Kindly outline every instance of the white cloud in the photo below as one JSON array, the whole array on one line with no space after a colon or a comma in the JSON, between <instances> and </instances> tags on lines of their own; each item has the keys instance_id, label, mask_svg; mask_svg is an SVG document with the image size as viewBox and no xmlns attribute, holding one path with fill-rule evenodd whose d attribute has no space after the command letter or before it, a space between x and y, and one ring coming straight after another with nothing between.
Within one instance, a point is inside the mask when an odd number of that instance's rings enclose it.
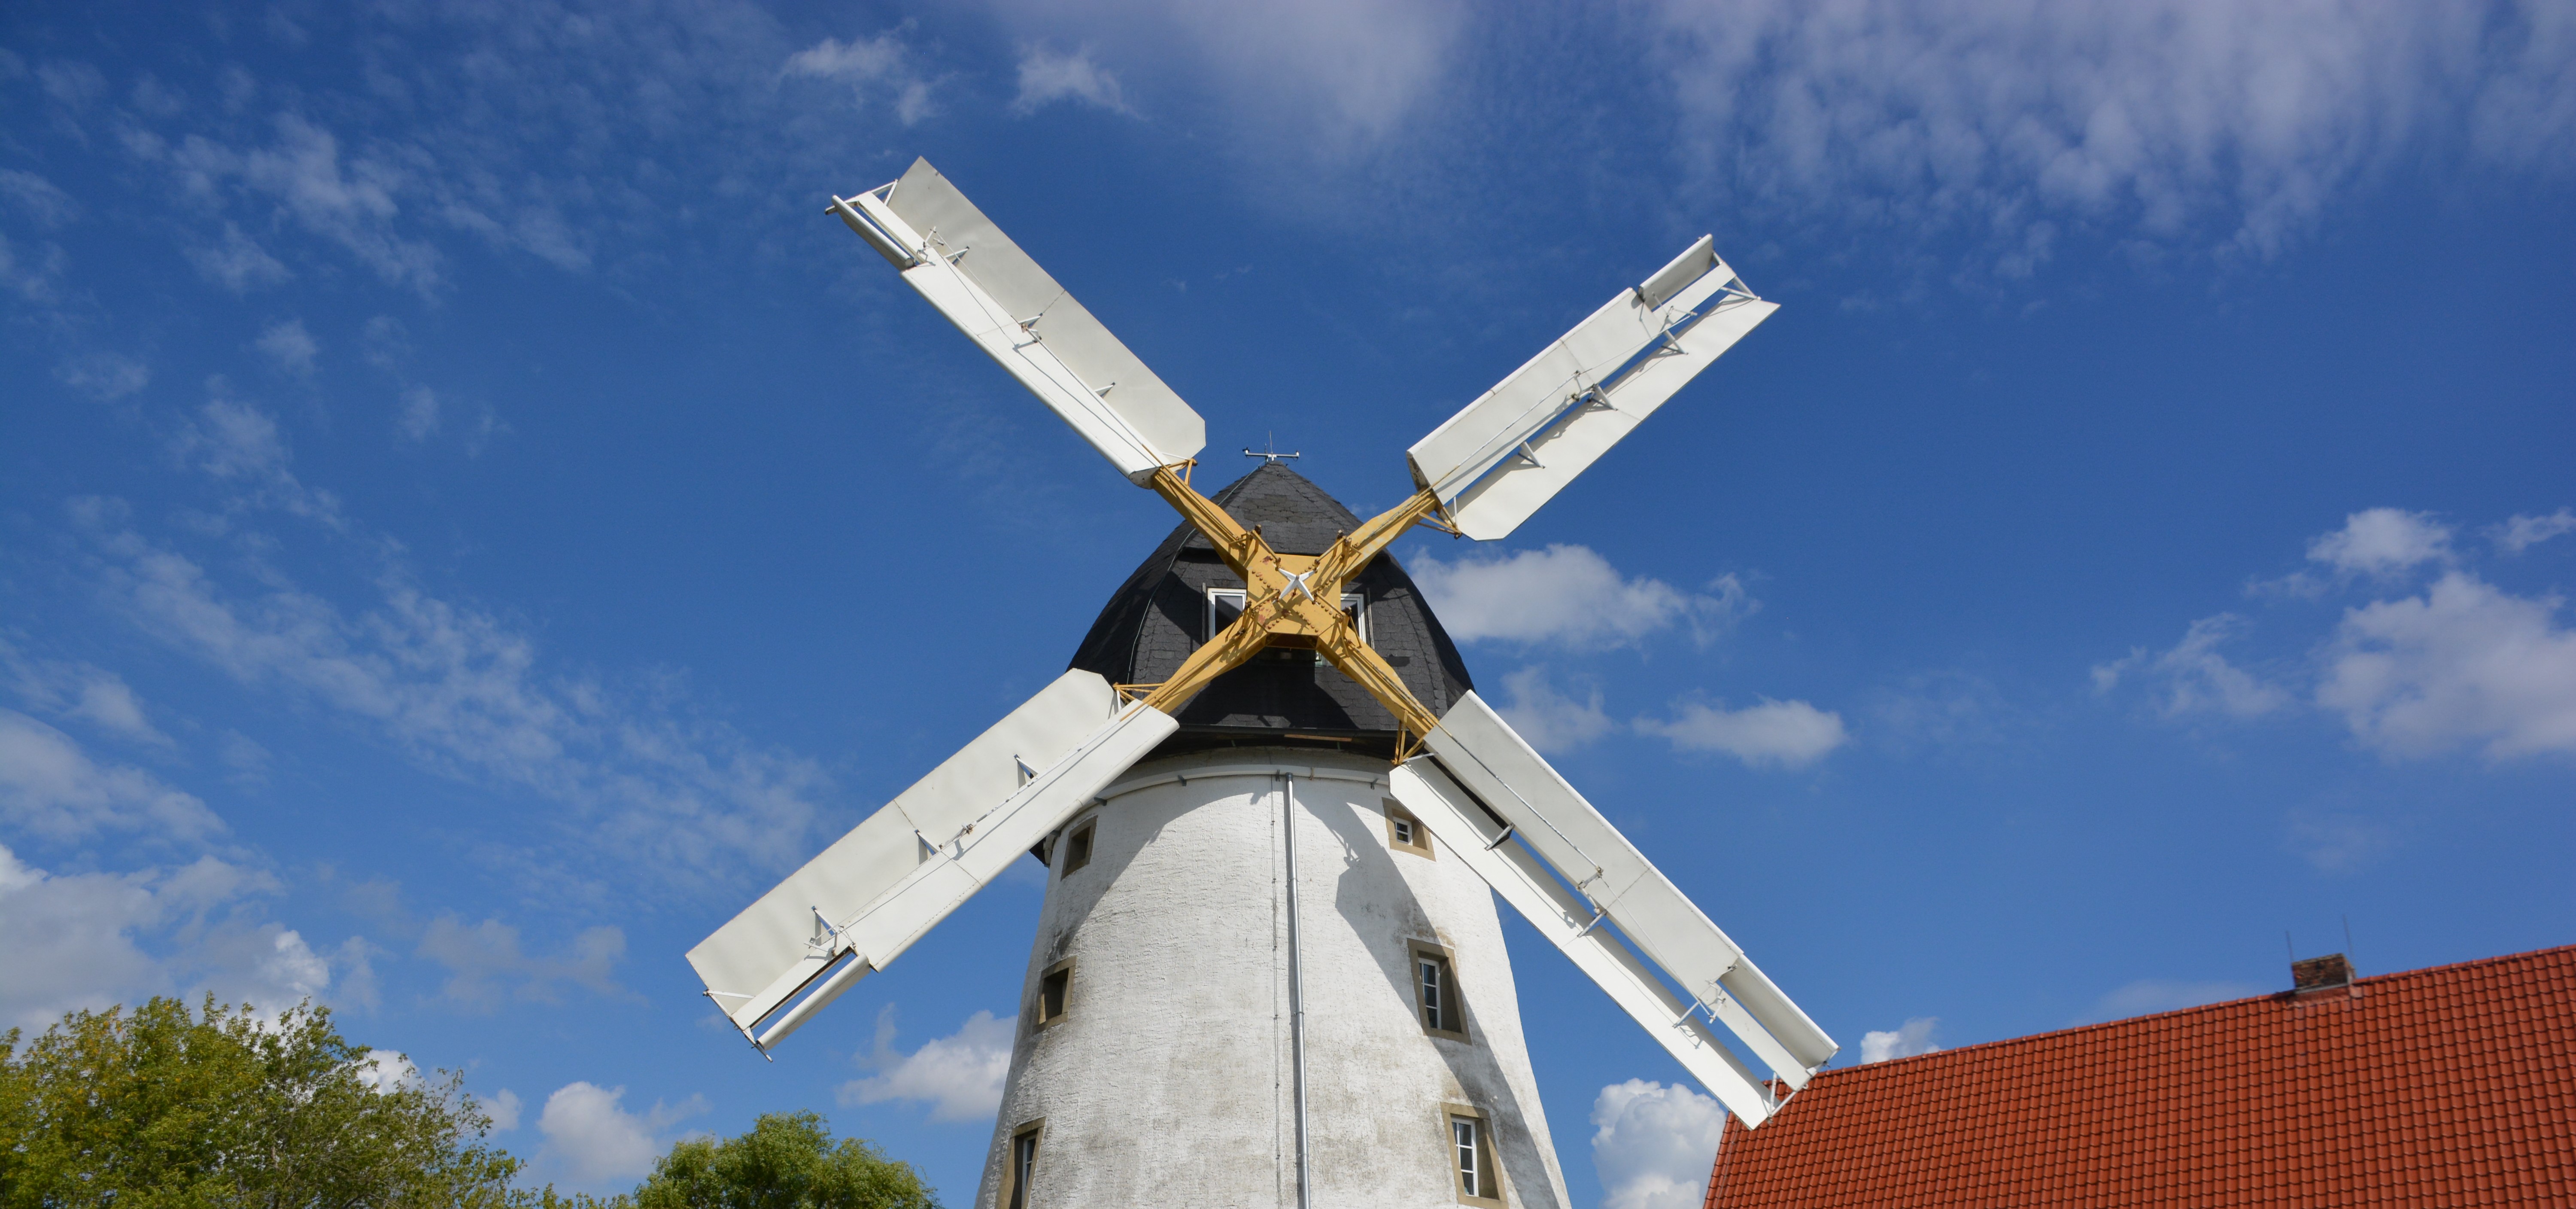
<instances>
[{"instance_id":1,"label":"white cloud","mask_svg":"<svg viewBox=\"0 0 2576 1209\"><path fill-rule=\"evenodd\" d=\"M6 674L11 690L31 708L95 725L126 739L163 747L171 746L171 740L149 721L138 698L118 674L84 662L41 659L29 656L5 638L0 638L0 671Z\"/></svg>"},{"instance_id":2,"label":"white cloud","mask_svg":"<svg viewBox=\"0 0 2576 1209\"><path fill-rule=\"evenodd\" d=\"M2427 513L2380 507L2349 514L2341 528L2310 540L2305 558L2331 572L2326 575L2302 570L2276 579L2251 582L2247 588L2248 595L2313 599L2364 578L2390 582L2427 563L2452 563L2455 557L2450 544L2454 531Z\"/></svg>"},{"instance_id":3,"label":"white cloud","mask_svg":"<svg viewBox=\"0 0 2576 1209\"><path fill-rule=\"evenodd\" d=\"M1550 753L1574 750L1599 738L1615 725L1602 708L1602 694L1595 689L1586 700L1578 702L1555 691L1544 668L1528 667L1507 676L1503 682L1511 694L1511 702L1498 710L1530 746Z\"/></svg>"},{"instance_id":4,"label":"white cloud","mask_svg":"<svg viewBox=\"0 0 2576 1209\"><path fill-rule=\"evenodd\" d=\"M80 207L68 194L40 175L19 169L0 169L0 195L14 203L40 226L48 229L67 224L79 216Z\"/></svg>"},{"instance_id":5,"label":"white cloud","mask_svg":"<svg viewBox=\"0 0 2576 1209\"><path fill-rule=\"evenodd\" d=\"M65 362L56 369L57 380L101 402L114 402L140 392L150 383L151 369L142 362L123 356L102 353L76 357Z\"/></svg>"},{"instance_id":6,"label":"white cloud","mask_svg":"<svg viewBox=\"0 0 2576 1209\"><path fill-rule=\"evenodd\" d=\"M356 1071L357 1079L377 1094L387 1094L422 1085L417 1067L402 1053L381 1049L370 1049Z\"/></svg>"},{"instance_id":7,"label":"white cloud","mask_svg":"<svg viewBox=\"0 0 2576 1209\"><path fill-rule=\"evenodd\" d=\"M1688 593L1650 577L1624 578L1601 555L1581 545L1553 544L1543 550L1526 550L1499 557L1468 556L1450 563L1422 554L1411 572L1445 627L1460 641L1491 640L1529 645L1552 643L1579 650L1635 645L1650 635L1682 624L1703 642L1759 609L1734 575L1723 576L1709 584L1711 594Z\"/></svg>"},{"instance_id":8,"label":"white cloud","mask_svg":"<svg viewBox=\"0 0 2576 1209\"><path fill-rule=\"evenodd\" d=\"M1735 710L1695 702L1682 705L1679 716L1669 721L1641 717L1636 724L1641 732L1665 737L1679 749L1724 752L1754 767L1773 766L1792 769L1808 766L1850 740L1839 713L1819 710L1804 700L1780 701L1762 697L1758 704Z\"/></svg>"},{"instance_id":9,"label":"white cloud","mask_svg":"<svg viewBox=\"0 0 2576 1209\"><path fill-rule=\"evenodd\" d=\"M507 997L546 1003L559 1003L564 984L577 984L597 993L613 995L622 992L611 973L626 951L623 930L612 926L590 927L574 937L561 957L538 957L523 951L517 929L490 918L469 926L453 915L443 915L429 922L417 953L436 961L451 972L441 991L446 999L470 1011L490 1013Z\"/></svg>"},{"instance_id":10,"label":"white cloud","mask_svg":"<svg viewBox=\"0 0 2576 1209\"><path fill-rule=\"evenodd\" d=\"M318 343L299 319L289 319L270 324L256 341L254 347L269 358L281 372L298 378L311 377L319 351Z\"/></svg>"},{"instance_id":11,"label":"white cloud","mask_svg":"<svg viewBox=\"0 0 2576 1209\"><path fill-rule=\"evenodd\" d=\"M251 960L246 968L253 982L272 988L290 1002L319 996L331 983L331 967L295 930L280 930L250 945Z\"/></svg>"},{"instance_id":12,"label":"white cloud","mask_svg":"<svg viewBox=\"0 0 2576 1209\"><path fill-rule=\"evenodd\" d=\"M380 1004L379 986L371 959L384 952L360 936L351 936L341 944L327 961L331 977L328 981L337 988L330 996L335 1004L346 1007L358 1007L372 1010Z\"/></svg>"},{"instance_id":13,"label":"white cloud","mask_svg":"<svg viewBox=\"0 0 2576 1209\"><path fill-rule=\"evenodd\" d=\"M170 447L181 462L221 482L244 489L235 504L274 507L338 530L348 526L335 494L307 488L289 468L293 457L274 417L255 406L230 400L218 394L175 430ZM224 383L217 381L213 388L221 392Z\"/></svg>"},{"instance_id":14,"label":"white cloud","mask_svg":"<svg viewBox=\"0 0 2576 1209\"><path fill-rule=\"evenodd\" d=\"M2349 514L2343 528L2312 540L2306 557L2346 573L2386 578L2428 562L2450 560L2451 529L2435 521L2430 514L2382 507Z\"/></svg>"},{"instance_id":15,"label":"white cloud","mask_svg":"<svg viewBox=\"0 0 2576 1209\"><path fill-rule=\"evenodd\" d=\"M1724 1109L1713 1099L1682 1086L1632 1079L1601 1088L1591 1112L1593 1161L1603 1192L1603 1209L1697 1209L1702 1203L1727 1118Z\"/></svg>"},{"instance_id":16,"label":"white cloud","mask_svg":"<svg viewBox=\"0 0 2576 1209\"><path fill-rule=\"evenodd\" d=\"M642 860L665 881L731 873L745 861L774 869L802 856L815 811L809 795L824 779L813 761L754 745L730 727L676 715L659 700L633 701L602 683L542 673L534 640L490 614L429 595L391 569L374 573L374 604L353 613L300 588L274 567L259 568L253 591L236 593L192 560L120 528L114 506L92 500L72 510L96 542L101 598L147 632L253 688L270 689L323 705L374 730L423 765L450 776L518 785L570 808L583 852L618 861L628 874ZM225 438L205 437L200 455L223 467L269 466L268 492L303 491L282 468L271 428L246 423Z\"/></svg>"},{"instance_id":17,"label":"white cloud","mask_svg":"<svg viewBox=\"0 0 2576 1209\"><path fill-rule=\"evenodd\" d=\"M2191 623L2181 641L2167 651L2151 654L2143 648L2135 648L2125 658L2092 667L2090 674L2096 694L2108 694L2135 671L2155 677L2159 687L2149 694L2166 718L2211 711L2237 718L2251 718L2275 711L2290 702L2290 693L2229 662L2216 648L2245 628L2244 618L2224 612Z\"/></svg>"},{"instance_id":18,"label":"white cloud","mask_svg":"<svg viewBox=\"0 0 2576 1209\"><path fill-rule=\"evenodd\" d=\"M576 1081L549 1095L536 1126L546 1139L543 1160L572 1179L583 1181L629 1180L647 1173L667 1143L658 1136L676 1121L705 1110L704 1098L694 1095L676 1107L657 1102L649 1113L631 1113L620 1107L625 1087L603 1089L586 1081Z\"/></svg>"},{"instance_id":19,"label":"white cloud","mask_svg":"<svg viewBox=\"0 0 2576 1209\"><path fill-rule=\"evenodd\" d=\"M2318 705L2341 713L2356 738L2388 757L2426 757L2476 744L2490 761L2546 753L2576 754L2576 633L2555 624L2560 599L2516 597L2462 571L2450 571L2419 596L2375 602L2346 612L2325 655L2325 671L2316 693Z\"/></svg>"},{"instance_id":20,"label":"white cloud","mask_svg":"<svg viewBox=\"0 0 2576 1209\"><path fill-rule=\"evenodd\" d=\"M293 276L287 267L257 242L243 233L235 223L226 221L220 241L188 248L185 255L205 278L237 294L284 281Z\"/></svg>"},{"instance_id":21,"label":"white cloud","mask_svg":"<svg viewBox=\"0 0 2576 1209\"><path fill-rule=\"evenodd\" d=\"M4 235L0 235L0 287L16 293L26 302L47 306L57 301L57 288L68 266L68 257L60 246L49 241L36 244L31 249L33 256L26 255Z\"/></svg>"},{"instance_id":22,"label":"white cloud","mask_svg":"<svg viewBox=\"0 0 2576 1209\"><path fill-rule=\"evenodd\" d=\"M2355 183L2385 170L2409 147L2446 159L2465 145L2495 162L2563 170L2576 150L2576 104L2570 104L2572 24L2552 0L2436 5L2337 0L2236 4L2189 0L2083 0L2038 6L1977 0L1660 0L1658 47L1683 116L1683 137L1710 176L1740 199L1784 212L1820 209L1909 229L1956 229L1992 235L2003 273L2061 228L2079 225L2163 243L2195 242L2203 229L2245 252L2268 256Z\"/></svg>"},{"instance_id":23,"label":"white cloud","mask_svg":"<svg viewBox=\"0 0 2576 1209\"><path fill-rule=\"evenodd\" d=\"M1242 5L1179 0L1114 0L1073 10L1038 0L993 0L1012 25L1101 47L1099 58L1128 68L1189 70L1245 122L1273 133L1263 143L1271 148L1307 147L1336 158L1402 131L1405 120L1422 110L1455 66L1453 60L1474 10L1453 0L1313 0L1294 4Z\"/></svg>"},{"instance_id":24,"label":"white cloud","mask_svg":"<svg viewBox=\"0 0 2576 1209\"><path fill-rule=\"evenodd\" d=\"M158 994L214 994L227 1001L253 1003L271 1012L326 992L333 981L331 963L313 950L298 932L258 919L255 900L283 888L268 874L208 855L182 866L127 873L53 874L30 865L0 845L0 971L0 1027L40 1028L74 1008L97 1009Z\"/></svg>"},{"instance_id":25,"label":"white cloud","mask_svg":"<svg viewBox=\"0 0 2576 1209\"><path fill-rule=\"evenodd\" d=\"M255 407L218 398L204 404L196 421L180 429L176 442L177 448L196 468L218 479L263 478L283 471L290 458L273 417Z\"/></svg>"},{"instance_id":26,"label":"white cloud","mask_svg":"<svg viewBox=\"0 0 2576 1209\"><path fill-rule=\"evenodd\" d=\"M0 1020L9 1026L37 1029L75 1007L104 1008L138 988L147 992L167 984L158 963L135 946L134 929L159 921L164 908L151 877L98 874L53 876L24 864L5 847L0 847L0 963L13 973L0 983Z\"/></svg>"},{"instance_id":27,"label":"white cloud","mask_svg":"<svg viewBox=\"0 0 2576 1209\"><path fill-rule=\"evenodd\" d=\"M522 1099L514 1092L505 1088L488 1098L478 1098L478 1103L491 1120L494 1131L501 1132L515 1130L521 1122L523 1107Z\"/></svg>"},{"instance_id":28,"label":"white cloud","mask_svg":"<svg viewBox=\"0 0 2576 1209\"><path fill-rule=\"evenodd\" d=\"M1088 47L1069 53L1059 53L1034 45L1023 48L1018 65L1018 93L1012 109L1025 115L1058 101L1069 100L1083 102L1118 113L1134 116L1123 97L1117 76L1095 63Z\"/></svg>"},{"instance_id":29,"label":"white cloud","mask_svg":"<svg viewBox=\"0 0 2576 1209\"><path fill-rule=\"evenodd\" d=\"M2219 981L2196 982L2160 979L2142 979L2125 985L2104 995L2094 1003L2087 1013L2076 1020L2077 1024L2122 1019L2177 1010L2261 994L2264 988L2242 983Z\"/></svg>"},{"instance_id":30,"label":"white cloud","mask_svg":"<svg viewBox=\"0 0 2576 1209\"><path fill-rule=\"evenodd\" d=\"M873 1052L861 1061L878 1073L843 1084L838 1093L842 1103L870 1104L892 1101L922 1102L931 1106L931 1119L938 1121L989 1120L998 1108L1009 1067L1013 1041L1013 1022L983 1010L973 1014L952 1035L926 1042L909 1055L893 1050L894 1024L892 1004L879 1011Z\"/></svg>"},{"instance_id":31,"label":"white cloud","mask_svg":"<svg viewBox=\"0 0 2576 1209\"><path fill-rule=\"evenodd\" d=\"M239 732L226 730L218 740L217 757L236 784L254 788L267 785L267 772L272 759L271 754L265 747Z\"/></svg>"},{"instance_id":32,"label":"white cloud","mask_svg":"<svg viewBox=\"0 0 2576 1209\"><path fill-rule=\"evenodd\" d=\"M846 43L831 37L787 57L782 74L834 80L847 84L863 105L874 94L889 100L899 121L908 127L937 112L931 93L937 82L919 72L914 51L902 41L900 27L866 39L854 38Z\"/></svg>"},{"instance_id":33,"label":"white cloud","mask_svg":"<svg viewBox=\"0 0 2576 1209\"><path fill-rule=\"evenodd\" d=\"M223 823L201 800L166 784L137 767L96 763L69 735L15 710L0 709L0 817L11 826L60 842L77 841L106 831L137 832L156 842L206 840L226 830Z\"/></svg>"},{"instance_id":34,"label":"white cloud","mask_svg":"<svg viewBox=\"0 0 2576 1209\"><path fill-rule=\"evenodd\" d=\"M2507 521L2488 530L2489 537L2499 551L2508 555L2519 555L2534 545L2576 530L2576 511L2561 507L2556 513L2545 516L2517 515Z\"/></svg>"},{"instance_id":35,"label":"white cloud","mask_svg":"<svg viewBox=\"0 0 2576 1209\"><path fill-rule=\"evenodd\" d=\"M367 155L343 158L337 136L294 113L283 113L272 121L276 139L266 147L236 148L192 133L172 148L151 137L129 138L128 149L175 171L182 187L197 198L216 199L230 186L249 198L267 201L274 214L343 249L388 283L430 294L440 282L439 255L430 244L395 233L395 223L412 174L398 160ZM265 272L255 257L253 275ZM235 232L227 227L228 246Z\"/></svg>"},{"instance_id":36,"label":"white cloud","mask_svg":"<svg viewBox=\"0 0 2576 1209\"><path fill-rule=\"evenodd\" d=\"M2369 866L2394 845L2397 837L2393 828L2384 823L2354 815L2299 810L2287 819L2289 848L2321 872L2336 874L2356 872Z\"/></svg>"},{"instance_id":37,"label":"white cloud","mask_svg":"<svg viewBox=\"0 0 2576 1209\"><path fill-rule=\"evenodd\" d=\"M396 426L398 433L407 440L419 442L436 433L440 425L440 403L436 394L426 386L413 386L403 391Z\"/></svg>"},{"instance_id":38,"label":"white cloud","mask_svg":"<svg viewBox=\"0 0 2576 1209\"><path fill-rule=\"evenodd\" d=\"M1862 1038L1861 1062L1865 1064L1937 1052L1943 1048L1934 1041L1939 1022L1937 1017L1908 1018L1896 1031L1867 1031Z\"/></svg>"},{"instance_id":39,"label":"white cloud","mask_svg":"<svg viewBox=\"0 0 2576 1209\"><path fill-rule=\"evenodd\" d=\"M414 350L406 328L399 319L386 315L378 315L369 319L361 330L361 355L371 366L390 372L395 371L411 358Z\"/></svg>"},{"instance_id":40,"label":"white cloud","mask_svg":"<svg viewBox=\"0 0 2576 1209\"><path fill-rule=\"evenodd\" d=\"M1903 747L1922 745L1954 750L2002 743L2027 722L1994 685L1980 676L1958 671L1935 671L1908 676L1902 684L1872 693L1869 709L1876 724L1873 734Z\"/></svg>"}]
</instances>

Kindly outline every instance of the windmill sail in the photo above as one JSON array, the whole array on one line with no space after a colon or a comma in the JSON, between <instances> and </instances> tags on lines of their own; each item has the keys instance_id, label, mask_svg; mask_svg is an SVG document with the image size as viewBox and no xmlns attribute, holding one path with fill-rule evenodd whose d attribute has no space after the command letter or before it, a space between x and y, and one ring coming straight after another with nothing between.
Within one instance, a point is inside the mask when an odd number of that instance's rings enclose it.
<instances>
[{"instance_id":1,"label":"windmill sail","mask_svg":"<svg viewBox=\"0 0 2576 1209\"><path fill-rule=\"evenodd\" d=\"M1778 307L1745 291L1735 273L1713 250L1713 236L1704 236L1681 256L1636 287L1624 291L1412 447L1407 456L1418 485L1434 491L1461 531L1478 541L1503 538Z\"/></svg>"},{"instance_id":2,"label":"windmill sail","mask_svg":"<svg viewBox=\"0 0 2576 1209\"><path fill-rule=\"evenodd\" d=\"M1143 484L1158 467L1190 459L1205 445L1204 423L1199 415L928 162L919 158L899 181L853 198L835 198L832 211L900 270L904 279L1131 479Z\"/></svg>"},{"instance_id":3,"label":"windmill sail","mask_svg":"<svg viewBox=\"0 0 2576 1209\"><path fill-rule=\"evenodd\" d=\"M1502 851L1512 867L1494 869L1486 878L1647 1027L1738 1114L1755 1124L1769 1113L1769 1095L1738 1108L1751 1076L1731 1054L1700 1052L1701 1037L1679 1019L1703 1011L1727 1027L1787 1085L1798 1089L1840 1048L1668 879L1472 691L1451 708L1425 743L1438 768L1426 771L1418 758L1404 786L1423 799L1422 806L1398 794L1453 850ZM1607 922L1689 996L1681 999L1620 957L1626 950L1593 940ZM1510 855L1517 849L1546 862L1563 882ZM1482 810L1461 809L1449 789L1464 790Z\"/></svg>"},{"instance_id":4,"label":"windmill sail","mask_svg":"<svg viewBox=\"0 0 2576 1209\"><path fill-rule=\"evenodd\" d=\"M722 1009L755 1045L767 1050L864 975L881 969L1175 729L1172 718L1140 704L1121 707L1115 689L1094 673L1078 670L1065 673L689 951L688 959Z\"/></svg>"},{"instance_id":5,"label":"windmill sail","mask_svg":"<svg viewBox=\"0 0 2576 1209\"><path fill-rule=\"evenodd\" d=\"M1390 792L1453 854L1466 862L1503 899L1533 924L1733 1113L1753 1126L1765 1120L1777 1101L1760 1083L1761 1076L1718 1041L1689 1000L1677 995L1608 930L1586 927L1592 912L1432 760L1418 759L1390 773Z\"/></svg>"}]
</instances>

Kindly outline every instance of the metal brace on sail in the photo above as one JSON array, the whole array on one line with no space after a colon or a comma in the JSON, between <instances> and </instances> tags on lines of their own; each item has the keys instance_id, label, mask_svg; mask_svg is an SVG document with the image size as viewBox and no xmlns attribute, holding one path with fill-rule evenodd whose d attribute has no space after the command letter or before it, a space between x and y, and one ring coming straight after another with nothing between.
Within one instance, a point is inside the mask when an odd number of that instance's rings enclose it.
<instances>
[{"instance_id":1,"label":"metal brace on sail","mask_svg":"<svg viewBox=\"0 0 2576 1209\"><path fill-rule=\"evenodd\" d=\"M814 932L808 943L809 950L818 955L825 955L837 951L840 945L841 933L820 910L819 906L810 907L813 916Z\"/></svg>"}]
</instances>

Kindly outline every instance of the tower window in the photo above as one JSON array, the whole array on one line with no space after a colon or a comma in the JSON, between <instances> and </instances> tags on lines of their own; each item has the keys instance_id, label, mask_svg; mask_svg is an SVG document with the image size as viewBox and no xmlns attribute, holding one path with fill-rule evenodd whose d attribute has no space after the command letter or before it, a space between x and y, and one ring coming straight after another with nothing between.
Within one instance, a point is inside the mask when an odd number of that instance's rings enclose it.
<instances>
[{"instance_id":1,"label":"tower window","mask_svg":"<svg viewBox=\"0 0 2576 1209\"><path fill-rule=\"evenodd\" d=\"M1239 618L1245 607L1247 595L1245 589L1228 589L1217 588L1208 590L1207 616L1205 630L1202 641L1211 641Z\"/></svg>"},{"instance_id":2,"label":"tower window","mask_svg":"<svg viewBox=\"0 0 2576 1209\"><path fill-rule=\"evenodd\" d=\"M1202 641L1210 641L1239 618L1246 607L1247 590L1239 588L1209 588L1207 592L1207 603ZM1357 592L1345 592L1340 599L1341 610L1354 626L1363 644L1372 642L1365 596Z\"/></svg>"},{"instance_id":3,"label":"tower window","mask_svg":"<svg viewBox=\"0 0 2576 1209\"><path fill-rule=\"evenodd\" d=\"M1034 1169L1043 1127L1043 1119L1023 1125L1011 1137L1008 1166L1004 1174L1003 1204L1009 1209L1034 1209Z\"/></svg>"},{"instance_id":4,"label":"tower window","mask_svg":"<svg viewBox=\"0 0 2576 1209\"><path fill-rule=\"evenodd\" d=\"M1063 1019L1068 1013L1070 986L1074 971L1074 960L1069 958L1049 967L1040 977L1034 1009L1036 1027L1043 1029Z\"/></svg>"},{"instance_id":5,"label":"tower window","mask_svg":"<svg viewBox=\"0 0 2576 1209\"><path fill-rule=\"evenodd\" d=\"M1418 819L1392 798L1382 799L1382 810L1387 823L1388 839L1391 848L1427 858L1434 858L1429 836Z\"/></svg>"},{"instance_id":6,"label":"tower window","mask_svg":"<svg viewBox=\"0 0 2576 1209\"><path fill-rule=\"evenodd\" d=\"M1445 1110L1448 1156L1456 1177L1457 1196L1460 1203L1475 1205L1498 1205L1502 1203L1499 1173L1495 1163L1489 1123L1480 1112L1464 1106L1450 1105Z\"/></svg>"},{"instance_id":7,"label":"tower window","mask_svg":"<svg viewBox=\"0 0 2576 1209\"><path fill-rule=\"evenodd\" d=\"M1414 941L1409 947L1418 1016L1425 1031L1433 1035L1459 1041L1467 1041L1463 1000L1457 984L1454 961L1448 951L1438 945Z\"/></svg>"},{"instance_id":8,"label":"tower window","mask_svg":"<svg viewBox=\"0 0 2576 1209\"><path fill-rule=\"evenodd\" d=\"M1065 856L1062 874L1067 876L1087 866L1092 854L1097 819L1083 821L1066 839Z\"/></svg>"}]
</instances>

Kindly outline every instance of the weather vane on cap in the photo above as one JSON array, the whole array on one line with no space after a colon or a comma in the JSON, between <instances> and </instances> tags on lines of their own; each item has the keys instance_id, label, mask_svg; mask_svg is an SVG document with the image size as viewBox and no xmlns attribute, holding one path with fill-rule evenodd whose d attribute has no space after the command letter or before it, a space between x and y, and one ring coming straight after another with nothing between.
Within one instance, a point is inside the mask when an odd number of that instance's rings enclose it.
<instances>
[{"instance_id":1,"label":"weather vane on cap","mask_svg":"<svg viewBox=\"0 0 2576 1209\"><path fill-rule=\"evenodd\" d=\"M1266 434L1265 451L1256 451L1246 448L1242 451L1243 456L1264 458L1268 464L1277 464L1284 460L1301 458L1301 451L1282 454L1275 452L1275 434Z\"/></svg>"}]
</instances>

